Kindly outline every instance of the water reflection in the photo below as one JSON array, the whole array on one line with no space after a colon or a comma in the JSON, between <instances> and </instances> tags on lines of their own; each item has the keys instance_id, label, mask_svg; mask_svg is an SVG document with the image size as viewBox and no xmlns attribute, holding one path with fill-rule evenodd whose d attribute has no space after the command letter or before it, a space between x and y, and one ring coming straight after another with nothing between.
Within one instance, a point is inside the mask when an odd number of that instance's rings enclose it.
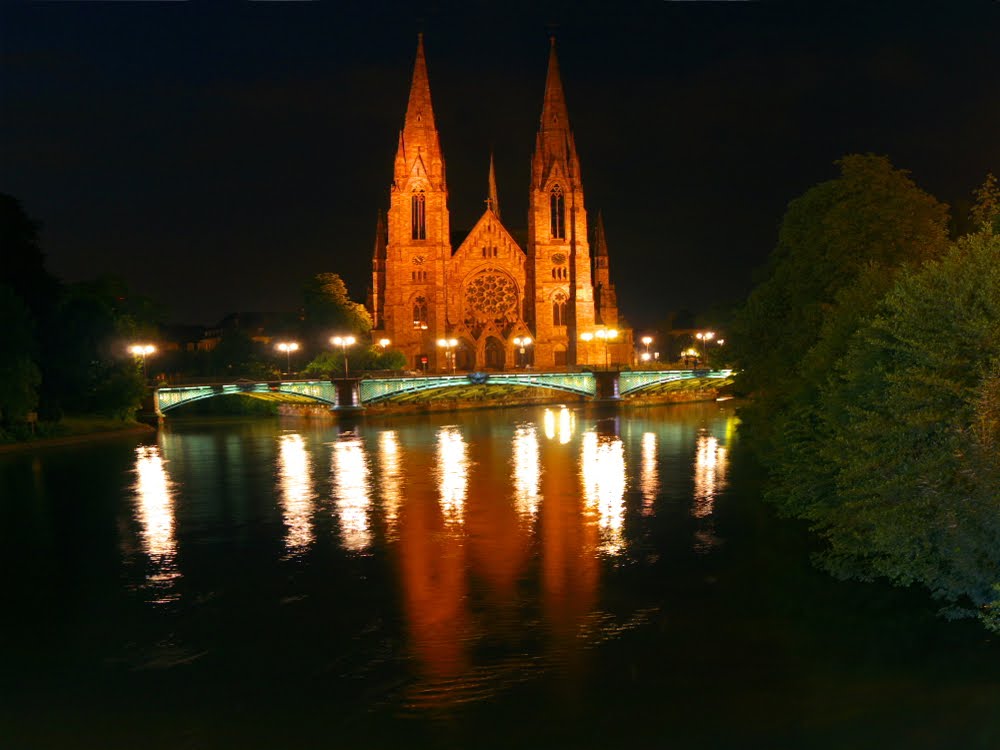
<instances>
[{"instance_id":1,"label":"water reflection","mask_svg":"<svg viewBox=\"0 0 1000 750\"><path fill-rule=\"evenodd\" d=\"M403 481L402 458L397 431L388 430L380 433L378 441L379 449L379 482L382 492L382 512L386 530L386 540L391 541L397 540L397 526L400 508L403 500Z\"/></svg>"},{"instance_id":2,"label":"water reflection","mask_svg":"<svg viewBox=\"0 0 1000 750\"><path fill-rule=\"evenodd\" d=\"M712 514L717 496L724 489L728 455L727 449L715 437L702 430L697 439L694 472L694 505L691 513L697 518L706 518Z\"/></svg>"},{"instance_id":3,"label":"water reflection","mask_svg":"<svg viewBox=\"0 0 1000 750\"><path fill-rule=\"evenodd\" d=\"M534 518L538 511L538 507L541 473L539 446L536 427L531 423L524 423L516 428L513 441L512 475L516 507L519 514L529 520Z\"/></svg>"},{"instance_id":4,"label":"water reflection","mask_svg":"<svg viewBox=\"0 0 1000 750\"><path fill-rule=\"evenodd\" d=\"M652 432L645 432L642 437L641 448L641 463L640 486L643 499L643 508L642 512L645 517L653 515L656 498L660 489L658 469L658 458L657 435Z\"/></svg>"},{"instance_id":5,"label":"water reflection","mask_svg":"<svg viewBox=\"0 0 1000 750\"><path fill-rule=\"evenodd\" d=\"M312 517L315 497L311 471L311 459L306 450L302 434L282 434L279 438L278 473L281 492L281 502L285 527L285 546L289 556L300 554L308 549L314 540Z\"/></svg>"},{"instance_id":6,"label":"water reflection","mask_svg":"<svg viewBox=\"0 0 1000 750\"><path fill-rule=\"evenodd\" d=\"M557 414L547 407L544 412L543 421L545 435L548 440L558 439L561 445L569 443L575 431L576 423L575 414L565 406L561 406Z\"/></svg>"},{"instance_id":7,"label":"water reflection","mask_svg":"<svg viewBox=\"0 0 1000 750\"><path fill-rule=\"evenodd\" d=\"M585 502L588 510L597 512L602 541L600 549L604 554L616 555L624 549L623 528L625 507L626 471L623 441L616 435L600 435L591 431L583 434L580 463Z\"/></svg>"},{"instance_id":8,"label":"water reflection","mask_svg":"<svg viewBox=\"0 0 1000 750\"><path fill-rule=\"evenodd\" d=\"M443 512L446 524L461 524L464 519L465 500L467 491L469 466L467 445L460 430L452 425L439 429L437 437L437 462L436 473L439 485L440 504Z\"/></svg>"},{"instance_id":9,"label":"water reflection","mask_svg":"<svg viewBox=\"0 0 1000 750\"><path fill-rule=\"evenodd\" d=\"M342 545L345 549L356 552L364 551L371 545L372 539L368 515L370 503L369 470L367 459L361 439L352 433L344 433L333 446L332 470L336 508L339 521Z\"/></svg>"},{"instance_id":10,"label":"water reflection","mask_svg":"<svg viewBox=\"0 0 1000 750\"><path fill-rule=\"evenodd\" d=\"M142 547L155 569L147 577L147 581L154 587L160 590L159 603L173 600L170 590L174 582L180 575L176 565L176 548L174 506L171 483L166 471L158 446L138 446L136 451L135 474L136 516L141 525Z\"/></svg>"}]
</instances>

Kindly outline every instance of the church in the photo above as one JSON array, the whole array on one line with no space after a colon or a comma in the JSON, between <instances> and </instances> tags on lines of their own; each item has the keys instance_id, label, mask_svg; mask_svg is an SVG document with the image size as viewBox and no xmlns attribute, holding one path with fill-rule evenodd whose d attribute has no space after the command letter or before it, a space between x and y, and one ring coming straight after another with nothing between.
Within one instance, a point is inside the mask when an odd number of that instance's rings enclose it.
<instances>
[{"instance_id":1,"label":"church","mask_svg":"<svg viewBox=\"0 0 1000 750\"><path fill-rule=\"evenodd\" d=\"M532 159L527 233L523 247L502 219L492 159L490 163L485 211L456 249L452 246L445 165L434 116L422 38L420 34L404 123L398 142L388 212L379 216L367 306L374 322L373 339L388 338L416 370L499 370L530 366L540 369L629 365L633 357L632 332L619 324L616 292L610 278L608 250L600 215L590 231L578 157L568 115L555 47L552 39L540 123Z\"/></svg>"}]
</instances>

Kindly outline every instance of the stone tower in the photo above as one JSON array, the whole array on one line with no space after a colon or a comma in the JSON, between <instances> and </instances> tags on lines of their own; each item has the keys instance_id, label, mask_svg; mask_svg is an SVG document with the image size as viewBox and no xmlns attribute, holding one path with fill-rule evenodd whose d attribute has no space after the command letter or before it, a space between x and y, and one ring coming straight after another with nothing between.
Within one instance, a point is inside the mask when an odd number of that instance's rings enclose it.
<instances>
[{"instance_id":1,"label":"stone tower","mask_svg":"<svg viewBox=\"0 0 1000 750\"><path fill-rule=\"evenodd\" d=\"M594 304L586 213L579 161L569 121L553 37L551 41L547 76L540 125L532 158L528 224L529 287L532 293L533 309L529 312L536 334L536 357L539 362L551 362L556 366L590 361L589 351L579 352L578 334L594 327Z\"/></svg>"},{"instance_id":2,"label":"stone tower","mask_svg":"<svg viewBox=\"0 0 1000 750\"><path fill-rule=\"evenodd\" d=\"M609 256L602 215L599 210L594 235L594 271L595 311L596 323L607 327L616 328L618 324L617 294L610 278Z\"/></svg>"},{"instance_id":3,"label":"stone tower","mask_svg":"<svg viewBox=\"0 0 1000 750\"><path fill-rule=\"evenodd\" d=\"M395 346L406 353L410 361L419 363L421 357L426 356L431 369L437 366L436 339L446 336L445 291L446 269L451 256L449 211L444 161L435 123L421 33L418 38L416 58L403 129L399 137L387 220L388 238L386 253L382 327Z\"/></svg>"}]
</instances>

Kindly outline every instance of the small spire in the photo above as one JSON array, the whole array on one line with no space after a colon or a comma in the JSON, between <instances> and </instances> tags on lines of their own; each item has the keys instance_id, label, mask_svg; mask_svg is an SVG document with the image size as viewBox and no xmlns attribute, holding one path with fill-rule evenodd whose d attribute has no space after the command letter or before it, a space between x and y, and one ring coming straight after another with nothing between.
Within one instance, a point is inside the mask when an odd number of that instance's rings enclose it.
<instances>
[{"instance_id":1,"label":"small spire","mask_svg":"<svg viewBox=\"0 0 1000 750\"><path fill-rule=\"evenodd\" d=\"M380 208L377 213L377 220L376 235L373 255L376 261L383 260L386 258L386 250L388 242L387 229L386 227L385 214Z\"/></svg>"},{"instance_id":2,"label":"small spire","mask_svg":"<svg viewBox=\"0 0 1000 750\"><path fill-rule=\"evenodd\" d=\"M493 153L491 151L490 160L488 186L488 190L487 207L500 219L500 213L497 186L496 183Z\"/></svg>"},{"instance_id":3,"label":"small spire","mask_svg":"<svg viewBox=\"0 0 1000 750\"><path fill-rule=\"evenodd\" d=\"M595 256L599 256L608 257L608 251L604 227L602 212L599 209L595 228L594 244L595 248Z\"/></svg>"}]
</instances>

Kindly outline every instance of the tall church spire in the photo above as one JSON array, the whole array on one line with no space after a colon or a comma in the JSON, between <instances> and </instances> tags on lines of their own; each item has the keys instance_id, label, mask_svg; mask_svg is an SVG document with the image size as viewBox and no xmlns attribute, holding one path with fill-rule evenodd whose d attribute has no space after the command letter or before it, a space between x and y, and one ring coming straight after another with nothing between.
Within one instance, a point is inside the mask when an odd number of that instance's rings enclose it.
<instances>
[{"instance_id":1,"label":"tall church spire","mask_svg":"<svg viewBox=\"0 0 1000 750\"><path fill-rule=\"evenodd\" d=\"M491 151L488 184L488 190L487 207L492 210L499 220L500 212L498 194L496 182L493 153Z\"/></svg>"},{"instance_id":2,"label":"tall church spire","mask_svg":"<svg viewBox=\"0 0 1000 750\"><path fill-rule=\"evenodd\" d=\"M423 35L421 32L418 36L418 43L414 68L406 114L404 131L412 127L420 126L431 130L435 129L429 82L424 52Z\"/></svg>"},{"instance_id":3,"label":"tall church spire","mask_svg":"<svg viewBox=\"0 0 1000 750\"><path fill-rule=\"evenodd\" d=\"M569 125L568 114L560 74L554 35L550 39L550 50L546 83L541 121L541 127L543 131L549 129L568 129Z\"/></svg>"},{"instance_id":4,"label":"tall church spire","mask_svg":"<svg viewBox=\"0 0 1000 750\"><path fill-rule=\"evenodd\" d=\"M422 34L419 34L416 55L403 130L400 135L396 161L395 176L397 183L405 182L411 177L420 175L428 178L436 189L443 189L445 184L444 167L434 116Z\"/></svg>"},{"instance_id":5,"label":"tall church spire","mask_svg":"<svg viewBox=\"0 0 1000 750\"><path fill-rule=\"evenodd\" d=\"M608 252L602 213L599 209L595 228L594 243L594 253L595 257L602 257L607 258ZM604 265L606 266L606 261Z\"/></svg>"}]
</instances>

